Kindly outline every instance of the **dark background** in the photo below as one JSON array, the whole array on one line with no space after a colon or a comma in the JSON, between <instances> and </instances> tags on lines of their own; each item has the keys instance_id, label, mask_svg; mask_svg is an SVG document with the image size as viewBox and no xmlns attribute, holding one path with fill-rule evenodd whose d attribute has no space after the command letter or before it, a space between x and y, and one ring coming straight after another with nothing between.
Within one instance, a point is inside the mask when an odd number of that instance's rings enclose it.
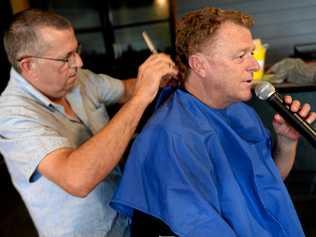
<instances>
[{"instance_id":1,"label":"dark background","mask_svg":"<svg viewBox=\"0 0 316 237\"><path fill-rule=\"evenodd\" d=\"M316 52L313 47L316 37L316 2L312 0L278 0L216 0L212 1L198 0L193 1L185 0L116 0L105 1L91 0L87 1L81 0L64 1L60 0L16 0L0 0L0 30L1 38L12 17L13 13L19 10L21 2L32 7L53 10L70 19L74 25L78 39L83 46L82 56L84 63L84 67L99 73L105 73L118 78L123 79L136 76L138 67L150 54L141 36L141 32L145 30L152 38L158 49L173 55L174 51L174 20L188 11L207 5L211 5L224 8L244 10L255 17L256 24L253 30L254 36L269 44L265 66L269 66L283 58L295 56L295 45L311 44L311 51ZM315 188L316 180L316 150L303 139L299 145L297 158L294 169L291 173L286 182L304 227L307 236L316 236L316 219L314 215L316 208ZM5 237L24 236L31 237L37 235L22 200L12 185L10 178L3 160L0 155L0 183L1 187L0 206L1 215L0 222L0 236ZM285 90L280 92L289 93L294 97L311 103L314 110L316 106L315 89L306 87L289 91ZM2 42L0 46L0 93L5 87L8 81L10 67L5 55ZM272 109L262 102L254 98L250 103L263 119L267 127L271 129ZM144 120L151 114L150 107L146 112Z\"/></svg>"}]
</instances>

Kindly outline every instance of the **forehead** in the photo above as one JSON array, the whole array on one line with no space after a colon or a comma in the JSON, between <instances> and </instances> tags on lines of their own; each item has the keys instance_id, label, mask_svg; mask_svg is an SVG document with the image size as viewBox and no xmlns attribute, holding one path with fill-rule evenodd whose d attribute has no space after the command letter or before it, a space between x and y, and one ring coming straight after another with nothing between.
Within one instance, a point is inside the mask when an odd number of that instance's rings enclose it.
<instances>
[{"instance_id":1,"label":"forehead","mask_svg":"<svg viewBox=\"0 0 316 237\"><path fill-rule=\"evenodd\" d=\"M249 29L243 26L230 22L224 22L219 28L216 33L215 37L211 39L213 41L208 45L212 47L210 47L210 52L215 53L215 52L234 51L242 50L247 49L251 49L254 47L253 40L251 33Z\"/></svg>"},{"instance_id":2,"label":"forehead","mask_svg":"<svg viewBox=\"0 0 316 237\"><path fill-rule=\"evenodd\" d=\"M70 51L77 47L77 40L73 29L72 28L64 29L57 29L50 27L44 27L39 30L42 39L45 43L48 50L49 51L56 51L62 53Z\"/></svg>"},{"instance_id":3,"label":"forehead","mask_svg":"<svg viewBox=\"0 0 316 237\"><path fill-rule=\"evenodd\" d=\"M74 31L72 28L62 29L58 29L51 27L42 27L38 30L40 35L44 40L50 42L62 40L68 40L75 39L75 36Z\"/></svg>"}]
</instances>

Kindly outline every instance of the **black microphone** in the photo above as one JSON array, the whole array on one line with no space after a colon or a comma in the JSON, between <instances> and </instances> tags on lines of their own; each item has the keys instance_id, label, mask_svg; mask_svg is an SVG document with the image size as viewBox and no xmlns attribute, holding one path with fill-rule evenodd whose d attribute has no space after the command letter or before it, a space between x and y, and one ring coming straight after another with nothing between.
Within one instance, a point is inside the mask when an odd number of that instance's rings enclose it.
<instances>
[{"instance_id":1,"label":"black microphone","mask_svg":"<svg viewBox=\"0 0 316 237\"><path fill-rule=\"evenodd\" d=\"M255 86L255 93L258 98L262 100L267 100L270 105L292 126L304 137L308 140L310 144L316 148L316 132L311 125L306 122L299 114L291 111L288 106L284 101L281 95L277 93L273 85L268 82L264 81L259 83L259 84Z\"/></svg>"}]
</instances>

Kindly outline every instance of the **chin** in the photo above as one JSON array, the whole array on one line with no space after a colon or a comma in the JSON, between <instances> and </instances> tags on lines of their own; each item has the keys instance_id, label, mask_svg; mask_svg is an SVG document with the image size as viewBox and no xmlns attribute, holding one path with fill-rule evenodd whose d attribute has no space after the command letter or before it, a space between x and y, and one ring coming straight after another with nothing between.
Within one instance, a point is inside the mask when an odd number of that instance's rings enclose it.
<instances>
[{"instance_id":1,"label":"chin","mask_svg":"<svg viewBox=\"0 0 316 237\"><path fill-rule=\"evenodd\" d=\"M252 93L251 92L248 94L243 96L241 100L247 102L245 101L249 101L252 97Z\"/></svg>"},{"instance_id":2,"label":"chin","mask_svg":"<svg viewBox=\"0 0 316 237\"><path fill-rule=\"evenodd\" d=\"M68 81L66 88L66 90L70 91L70 89L71 91L73 87L74 88L76 84L77 80L75 79L76 80Z\"/></svg>"}]
</instances>

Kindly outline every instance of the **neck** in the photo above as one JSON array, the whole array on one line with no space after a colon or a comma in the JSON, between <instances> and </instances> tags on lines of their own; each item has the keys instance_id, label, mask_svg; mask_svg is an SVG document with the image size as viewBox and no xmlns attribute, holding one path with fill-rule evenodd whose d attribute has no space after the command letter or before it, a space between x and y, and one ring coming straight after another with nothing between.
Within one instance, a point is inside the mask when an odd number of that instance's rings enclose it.
<instances>
[{"instance_id":1,"label":"neck","mask_svg":"<svg viewBox=\"0 0 316 237\"><path fill-rule=\"evenodd\" d=\"M230 105L227 102L216 93L216 88L213 88L206 84L202 82L208 79L199 77L194 75L190 75L186 80L184 84L185 89L202 102L207 105L211 108L218 109L222 109Z\"/></svg>"},{"instance_id":2,"label":"neck","mask_svg":"<svg viewBox=\"0 0 316 237\"><path fill-rule=\"evenodd\" d=\"M57 104L64 105L66 102L67 104L67 101L65 97L58 98L54 98L50 97L48 98L53 102Z\"/></svg>"},{"instance_id":3,"label":"neck","mask_svg":"<svg viewBox=\"0 0 316 237\"><path fill-rule=\"evenodd\" d=\"M52 102L56 103L57 104L62 105L64 108L65 113L72 118L76 118L76 114L73 110L70 104L66 98L64 97L60 97L62 98L50 98Z\"/></svg>"}]
</instances>

